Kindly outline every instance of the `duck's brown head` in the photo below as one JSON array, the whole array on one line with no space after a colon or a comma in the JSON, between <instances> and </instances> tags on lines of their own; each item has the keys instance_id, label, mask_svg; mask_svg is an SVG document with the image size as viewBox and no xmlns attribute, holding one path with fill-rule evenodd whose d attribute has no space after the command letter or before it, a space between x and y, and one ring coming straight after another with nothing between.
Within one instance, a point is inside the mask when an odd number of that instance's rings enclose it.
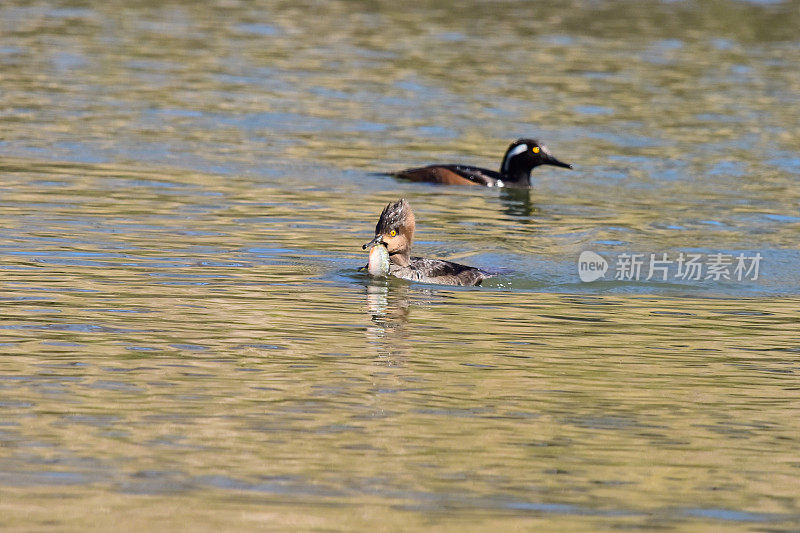
<instances>
[{"instance_id":1,"label":"duck's brown head","mask_svg":"<svg viewBox=\"0 0 800 533\"><path fill-rule=\"evenodd\" d=\"M407 266L415 228L415 218L409 203L404 198L390 204L385 207L381 214L375 230L375 236L370 242L363 245L364 249L376 244L382 244L386 246L391 261L402 266Z\"/></svg>"}]
</instances>

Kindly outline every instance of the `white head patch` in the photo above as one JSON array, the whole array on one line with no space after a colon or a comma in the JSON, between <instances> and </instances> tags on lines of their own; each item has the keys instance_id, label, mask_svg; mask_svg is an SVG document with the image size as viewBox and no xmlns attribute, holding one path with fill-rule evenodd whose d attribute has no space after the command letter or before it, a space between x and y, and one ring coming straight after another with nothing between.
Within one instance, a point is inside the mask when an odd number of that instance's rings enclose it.
<instances>
[{"instance_id":1,"label":"white head patch","mask_svg":"<svg viewBox=\"0 0 800 533\"><path fill-rule=\"evenodd\" d=\"M515 156L528 150L528 144L520 144L509 151L504 161L503 166L503 172L506 173L508 172L508 166L511 158Z\"/></svg>"}]
</instances>

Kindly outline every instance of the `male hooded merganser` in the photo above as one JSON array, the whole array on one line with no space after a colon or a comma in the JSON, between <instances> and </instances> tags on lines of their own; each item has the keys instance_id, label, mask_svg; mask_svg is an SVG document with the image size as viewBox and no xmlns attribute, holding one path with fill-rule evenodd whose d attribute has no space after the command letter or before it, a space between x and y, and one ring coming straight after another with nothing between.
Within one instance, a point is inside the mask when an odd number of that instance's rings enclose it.
<instances>
[{"instance_id":1,"label":"male hooded merganser","mask_svg":"<svg viewBox=\"0 0 800 533\"><path fill-rule=\"evenodd\" d=\"M415 217L408 202L403 198L396 202L390 203L383 209L376 227L375 236L369 243L362 245L363 250L369 247L385 247L388 254L388 269L386 268L385 255L381 250L371 250L369 263L366 268L370 274L379 276L388 274L396 277L419 282L449 285L479 285L485 279L494 275L476 268L442 260L411 257L410 253L415 227Z\"/></svg>"},{"instance_id":2,"label":"male hooded merganser","mask_svg":"<svg viewBox=\"0 0 800 533\"><path fill-rule=\"evenodd\" d=\"M542 165L551 165L571 169L572 165L563 162L554 157L546 147L533 139L518 139L511 144L505 153L499 172L483 168L457 164L439 165L432 165L419 168L407 169L394 174L397 177L408 180L462 185L481 185L491 187L530 187L530 173L533 168Z\"/></svg>"}]
</instances>

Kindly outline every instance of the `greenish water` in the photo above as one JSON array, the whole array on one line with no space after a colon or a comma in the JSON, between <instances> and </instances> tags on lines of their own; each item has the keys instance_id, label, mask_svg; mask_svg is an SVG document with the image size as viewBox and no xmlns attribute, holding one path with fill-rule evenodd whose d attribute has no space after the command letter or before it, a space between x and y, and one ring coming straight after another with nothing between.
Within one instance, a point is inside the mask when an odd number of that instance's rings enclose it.
<instances>
[{"instance_id":1,"label":"greenish water","mask_svg":"<svg viewBox=\"0 0 800 533\"><path fill-rule=\"evenodd\" d=\"M799 2L475 2L426 2L399 9L389 2L284 3L227 1L202 3L5 2L0 8L0 528L7 530L487 529L596 530L643 528L791 531L800 527L800 435L798 237L800 226ZM504 271L480 288L457 288L370 280L356 271L383 205L402 196L409 199L417 215L416 253ZM581 283L577 256L589 249L611 261L622 253L762 254L760 277L746 280L613 280ZM537 168L531 192L402 183L379 173L440 161L496 167L508 141L534 135L576 169Z\"/></svg>"}]
</instances>

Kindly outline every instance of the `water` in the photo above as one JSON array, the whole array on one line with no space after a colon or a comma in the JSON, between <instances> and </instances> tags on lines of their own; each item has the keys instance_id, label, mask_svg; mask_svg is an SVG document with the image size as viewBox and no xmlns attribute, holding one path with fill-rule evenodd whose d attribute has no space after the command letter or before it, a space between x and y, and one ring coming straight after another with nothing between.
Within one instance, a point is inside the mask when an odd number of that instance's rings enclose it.
<instances>
[{"instance_id":1,"label":"water","mask_svg":"<svg viewBox=\"0 0 800 533\"><path fill-rule=\"evenodd\" d=\"M399 10L391 2L260 3L229 0L198 4L7 2L0 8L0 306L0 526L5 530L56 529L368 529L612 529L643 528L796 530L800 525L798 274L800 95L800 5L796 2L668 2L426 3ZM356 271L383 205L403 196L417 213L416 252L507 272L476 289L369 280ZM625 252L763 254L757 280L578 281L576 258L588 249L610 260ZM381 172L440 161L496 167L508 141L534 135L577 170L539 168L529 192L399 183Z\"/></svg>"}]
</instances>

